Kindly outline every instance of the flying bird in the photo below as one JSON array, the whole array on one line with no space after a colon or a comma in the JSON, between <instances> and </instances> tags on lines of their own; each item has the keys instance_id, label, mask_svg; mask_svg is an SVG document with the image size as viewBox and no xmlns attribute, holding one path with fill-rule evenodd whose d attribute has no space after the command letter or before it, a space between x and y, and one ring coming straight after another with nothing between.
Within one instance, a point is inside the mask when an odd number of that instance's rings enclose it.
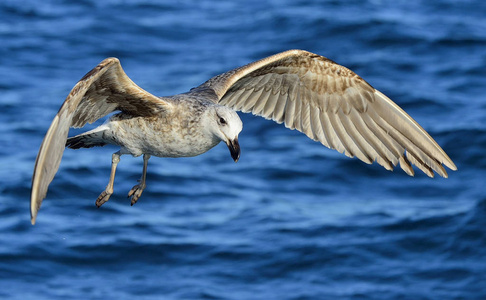
<instances>
[{"instance_id":1,"label":"flying bird","mask_svg":"<svg viewBox=\"0 0 486 300\"><path fill-rule=\"evenodd\" d=\"M424 129L395 103L352 71L322 56L301 50L289 50L257 61L216 76L186 93L167 97L156 97L136 85L124 72L117 58L107 58L84 76L73 88L54 118L40 147L33 174L31 194L31 223L35 224L37 213L51 183L59 167L65 147L76 149L114 144L121 148L112 155L111 173L107 187L96 200L97 207L108 201L113 192L114 177L121 155L130 154L136 157L143 155L143 168L141 180L128 193L132 205L137 202L146 186L146 174L148 161L151 156L166 157L187 157L201 155L223 141L228 146L232 159L237 162L240 155L238 136L242 129L242 122L235 111L250 112L297 130L325 146L370 164L375 161L389 171L398 165L409 175L414 176L413 164L430 177L434 177L434 171L444 177L448 177L444 165L453 170L457 169L451 159ZM97 128L69 138L68 133L70 127L80 128L113 112L118 112Z\"/></svg>"}]
</instances>

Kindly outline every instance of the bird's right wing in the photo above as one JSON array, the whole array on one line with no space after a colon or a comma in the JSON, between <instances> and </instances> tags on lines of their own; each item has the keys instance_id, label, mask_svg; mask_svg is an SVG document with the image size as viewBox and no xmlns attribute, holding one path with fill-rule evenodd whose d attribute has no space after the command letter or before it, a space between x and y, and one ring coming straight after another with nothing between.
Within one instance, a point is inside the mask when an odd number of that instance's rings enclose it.
<instances>
[{"instance_id":1,"label":"bird's right wing","mask_svg":"<svg viewBox=\"0 0 486 300\"><path fill-rule=\"evenodd\" d=\"M117 58L107 58L85 75L72 89L52 122L42 143L37 156L32 180L31 199L31 223L35 223L36 216L42 202L46 195L48 187L58 170L65 146L68 133L70 127L82 127L87 123L91 123L114 111L121 111L129 113L135 116L150 116L170 110L170 104L140 88L125 74Z\"/></svg>"}]
</instances>

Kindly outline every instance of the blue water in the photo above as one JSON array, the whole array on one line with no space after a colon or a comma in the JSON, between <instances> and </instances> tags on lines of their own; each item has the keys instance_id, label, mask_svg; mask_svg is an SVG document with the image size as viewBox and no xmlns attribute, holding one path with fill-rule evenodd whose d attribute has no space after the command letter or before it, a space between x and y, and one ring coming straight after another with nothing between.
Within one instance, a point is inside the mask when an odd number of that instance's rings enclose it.
<instances>
[{"instance_id":1,"label":"blue water","mask_svg":"<svg viewBox=\"0 0 486 300\"><path fill-rule=\"evenodd\" d=\"M486 119L486 2L481 0L395 1L226 1L192 0L178 1L132 0L120 1L2 0L0 10L0 299L486 299ZM319 53L352 69L408 111L441 145L458 166L458 172L449 172L450 179L428 178L417 170L417 177L409 177L400 170L392 172L345 157L275 123L242 113L244 128L240 138L242 157L236 165L223 144L198 157L181 159L151 158L148 169L148 186L137 205L130 207L126 194L140 176L143 159L123 156L118 169L113 198L98 210L93 203L108 181L113 148L67 150L34 226L30 225L29 204L31 178L37 150L51 121L69 91L80 78L105 57L118 56L127 74L140 86L159 96L184 92L219 73L293 47Z\"/></svg>"}]
</instances>

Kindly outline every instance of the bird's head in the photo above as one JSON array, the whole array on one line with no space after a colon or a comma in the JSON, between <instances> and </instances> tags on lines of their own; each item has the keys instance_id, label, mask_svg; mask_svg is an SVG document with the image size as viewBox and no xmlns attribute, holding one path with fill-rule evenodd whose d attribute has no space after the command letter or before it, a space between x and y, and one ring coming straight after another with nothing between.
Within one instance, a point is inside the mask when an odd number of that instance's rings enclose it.
<instances>
[{"instance_id":1,"label":"bird's head","mask_svg":"<svg viewBox=\"0 0 486 300\"><path fill-rule=\"evenodd\" d=\"M238 136L242 129L242 122L241 120L235 111L227 107L216 105L209 115L211 126L210 126L212 134L217 138L226 143L230 151L231 155L235 162L237 162L240 156L240 147L238 141Z\"/></svg>"}]
</instances>

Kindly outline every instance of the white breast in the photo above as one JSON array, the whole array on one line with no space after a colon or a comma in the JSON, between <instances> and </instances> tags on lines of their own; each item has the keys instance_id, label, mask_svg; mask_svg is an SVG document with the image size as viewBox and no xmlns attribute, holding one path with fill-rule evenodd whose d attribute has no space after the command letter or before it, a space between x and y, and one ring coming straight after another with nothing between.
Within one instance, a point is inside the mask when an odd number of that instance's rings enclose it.
<instances>
[{"instance_id":1,"label":"white breast","mask_svg":"<svg viewBox=\"0 0 486 300\"><path fill-rule=\"evenodd\" d=\"M122 149L135 156L139 156L143 154L147 154L160 157L183 157L196 156L206 152L218 144L220 140L202 130L202 127L196 123L182 122L168 118L149 118L138 117L134 118L115 120L110 120L107 124L111 130L116 144L120 145Z\"/></svg>"}]
</instances>

